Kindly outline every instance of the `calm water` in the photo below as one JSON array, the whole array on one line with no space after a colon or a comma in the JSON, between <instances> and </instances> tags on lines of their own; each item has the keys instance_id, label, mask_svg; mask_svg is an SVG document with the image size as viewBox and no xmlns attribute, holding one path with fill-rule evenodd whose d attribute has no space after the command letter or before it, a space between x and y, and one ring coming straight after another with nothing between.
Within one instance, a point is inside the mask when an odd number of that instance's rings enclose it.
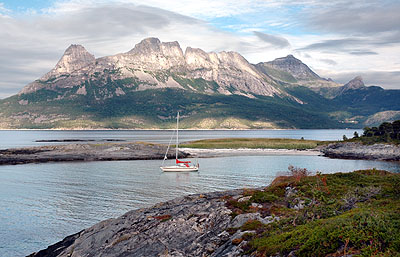
<instances>
[{"instance_id":1,"label":"calm water","mask_svg":"<svg viewBox=\"0 0 400 257\"><path fill-rule=\"evenodd\" d=\"M144 207L182 195L245 187L255 187L264 186L271 182L276 173L286 171L289 164L300 167L305 167L313 171L319 170L327 173L340 171L344 172L367 168L377 168L400 172L400 164L391 162L344 160L330 159L318 156L248 156L244 157L228 157L200 159L200 173L162 173L159 169L160 161L129 161L33 164L13 166L0 166L0 256L22 256L46 247L69 235L92 225L101 220L119 216L130 210ZM113 138L135 140L149 141L155 135L154 141L168 141L170 132L148 131L117 131L74 132L66 131L0 131L2 146L11 146L10 134L14 133L16 146L35 145L36 139L82 138ZM201 137L226 137L237 136L272 137L276 135L297 138L301 137L326 139L322 135L332 136L336 133L336 139L341 138L345 131L327 130L329 131L313 130L316 136L312 136L311 130L283 131L247 131L201 131ZM193 140L194 131L185 131L187 140ZM355 132L350 130L348 136Z\"/></svg>"},{"instance_id":2,"label":"calm water","mask_svg":"<svg viewBox=\"0 0 400 257\"><path fill-rule=\"evenodd\" d=\"M58 131L36 130L23 131L11 130L0 130L0 149L29 146L38 146L52 143L39 143L34 141L39 140L49 140L72 139L94 140L113 139L132 141L143 141L168 144L172 132L167 130L123 130L125 131L109 130L77 131ZM180 141L186 141L211 138L242 137L263 138L290 138L299 139L303 136L305 139L326 140L341 140L344 134L349 138L353 137L354 131L357 131L361 135L362 130L310 130L216 130L203 130L195 131L187 130L179 131L179 135Z\"/></svg>"}]
</instances>

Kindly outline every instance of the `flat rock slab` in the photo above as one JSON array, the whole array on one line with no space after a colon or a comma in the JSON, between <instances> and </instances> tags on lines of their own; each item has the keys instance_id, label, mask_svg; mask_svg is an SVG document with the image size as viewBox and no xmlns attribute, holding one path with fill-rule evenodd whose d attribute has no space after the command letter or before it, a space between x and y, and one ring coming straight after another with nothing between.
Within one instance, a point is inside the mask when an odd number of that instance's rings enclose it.
<instances>
[{"instance_id":1,"label":"flat rock slab","mask_svg":"<svg viewBox=\"0 0 400 257\"><path fill-rule=\"evenodd\" d=\"M111 143L89 144L76 144L58 145L34 147L20 148L0 150L0 165L10 165L32 163L54 162L77 161L100 161L123 160L140 160L163 159L167 148L165 145L146 143L141 143L135 142L133 143ZM175 159L175 154L174 149L171 149L168 158ZM190 157L187 153L180 151L179 155L181 158Z\"/></svg>"},{"instance_id":2,"label":"flat rock slab","mask_svg":"<svg viewBox=\"0 0 400 257\"><path fill-rule=\"evenodd\" d=\"M230 236L225 230L231 226L231 210L226 207L224 197L241 194L244 190L231 190L231 191L192 195L178 198L167 202L158 204L150 208L141 209L128 212L119 218L106 220L76 234L67 237L63 240L45 249L31 255L32 257L53 256L68 256L72 257L85 256L221 256L218 252L230 252L230 256L235 256L239 254L233 254L232 246L228 248Z\"/></svg>"}]
</instances>

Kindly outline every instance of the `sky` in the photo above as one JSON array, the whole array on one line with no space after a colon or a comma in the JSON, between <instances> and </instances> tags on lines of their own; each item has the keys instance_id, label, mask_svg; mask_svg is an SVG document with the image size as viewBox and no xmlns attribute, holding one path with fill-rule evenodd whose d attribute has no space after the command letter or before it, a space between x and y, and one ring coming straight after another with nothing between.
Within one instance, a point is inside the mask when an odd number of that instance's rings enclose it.
<instances>
[{"instance_id":1,"label":"sky","mask_svg":"<svg viewBox=\"0 0 400 257\"><path fill-rule=\"evenodd\" d=\"M72 44L80 44L97 57L106 56L128 51L146 37L158 37L162 42L178 41L184 50L187 46L200 48L206 51L237 51L252 63L264 62L291 54L301 60L321 76L327 78L331 78L337 82L344 83L359 75L363 77L365 84L376 85L389 89L400 89L400 0L369 1L337 0L324 1L310 0L158 0L139 1L135 0L0 0L0 99L17 93L28 83L39 78L53 68L67 47Z\"/></svg>"}]
</instances>

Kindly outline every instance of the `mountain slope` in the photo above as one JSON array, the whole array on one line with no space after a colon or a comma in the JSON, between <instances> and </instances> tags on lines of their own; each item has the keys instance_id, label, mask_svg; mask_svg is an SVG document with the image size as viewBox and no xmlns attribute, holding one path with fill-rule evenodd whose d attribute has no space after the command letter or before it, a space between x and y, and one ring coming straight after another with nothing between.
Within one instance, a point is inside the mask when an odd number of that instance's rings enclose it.
<instances>
[{"instance_id":1,"label":"mountain slope","mask_svg":"<svg viewBox=\"0 0 400 257\"><path fill-rule=\"evenodd\" d=\"M143 40L128 52L100 58L96 58L81 45L71 45L53 69L39 79L27 85L19 94L0 101L0 128L171 128L177 111L182 113L182 128L326 128L359 127L380 112L385 113L379 118L396 115L400 108L400 90L386 90L376 87L365 87L361 78L356 78L344 86L320 77L305 64L291 55L268 62L253 65L238 53L233 52L207 53L202 50L188 47L184 52L177 42L162 42L155 38L148 38Z\"/></svg>"},{"instance_id":2,"label":"mountain slope","mask_svg":"<svg viewBox=\"0 0 400 257\"><path fill-rule=\"evenodd\" d=\"M65 98L55 101L49 90L42 89L33 94L14 96L4 100L0 105L3 111L0 126L14 128L172 128L175 124L176 111L180 110L182 117L181 128L196 128L200 129L218 128L241 129L278 128L317 128L336 127L340 125L323 113L299 108L299 104L287 99L268 97L250 98L239 95L207 94L191 92L186 90L170 88L145 90L130 92L121 96L97 101L90 97L93 85L88 85L88 94L79 96L72 99ZM19 105L20 101L28 101L28 105Z\"/></svg>"},{"instance_id":3,"label":"mountain slope","mask_svg":"<svg viewBox=\"0 0 400 257\"><path fill-rule=\"evenodd\" d=\"M333 88L340 86L339 84L334 82L331 80L322 78L301 61L292 55L288 55L288 56L276 59L272 61L268 62L262 62L255 65L256 68L261 72L271 77L285 86L304 86L317 89L322 87Z\"/></svg>"}]
</instances>

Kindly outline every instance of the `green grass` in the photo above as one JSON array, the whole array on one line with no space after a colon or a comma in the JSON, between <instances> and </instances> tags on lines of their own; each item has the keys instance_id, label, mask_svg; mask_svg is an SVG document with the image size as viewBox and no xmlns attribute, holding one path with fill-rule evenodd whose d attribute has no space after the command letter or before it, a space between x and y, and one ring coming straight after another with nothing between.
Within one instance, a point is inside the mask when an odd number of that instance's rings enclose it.
<instances>
[{"instance_id":1,"label":"green grass","mask_svg":"<svg viewBox=\"0 0 400 257\"><path fill-rule=\"evenodd\" d=\"M295 139L277 138L224 138L222 139L208 139L195 141L180 145L183 147L192 148L216 149L220 149L224 148L233 149L241 148L262 149L313 149L320 145L328 143L324 141L310 140Z\"/></svg>"},{"instance_id":2,"label":"green grass","mask_svg":"<svg viewBox=\"0 0 400 257\"><path fill-rule=\"evenodd\" d=\"M253 256L287 256L291 251L297 256L343 256L347 255L360 256L400 256L400 174L394 174L389 172L372 169L352 172L299 177L291 176L278 177L271 185L262 191L256 190L244 194L253 196L248 200L238 204L232 199L228 199L227 205L234 212L234 216L241 213L259 211L265 216L275 215L279 216L281 220L265 225L257 221L249 221L240 228L243 231L249 230L257 232L253 234L245 234L242 239L248 241L244 248L245 254ZM297 210L289 207L296 203L299 199L305 202L304 208ZM257 210L248 207L254 202L261 203L263 207ZM292 196L284 195L287 187L294 189Z\"/></svg>"},{"instance_id":3,"label":"green grass","mask_svg":"<svg viewBox=\"0 0 400 257\"><path fill-rule=\"evenodd\" d=\"M0 101L0 114L5 118L11 117L20 112L27 112L34 115L55 115L62 114L72 119L88 117L100 127L121 128L135 128L139 125L126 123L119 121L132 116L143 118L144 123L139 126L143 128L172 128L175 123L176 112L180 111L182 118L181 128L196 128L203 124L204 120L211 119L216 121L215 128L231 128L229 124L221 125L227 118L237 120L240 127L254 128L340 128L344 125L337 122L318 110L311 109L306 106L301 106L286 98L260 96L255 99L236 95L228 95L195 93L189 90L169 89L160 89L135 91L138 81L134 78L123 80L112 80L109 76L85 81L86 95L75 95L76 91L84 85L78 85L69 89L58 89L54 91L42 89L34 93L15 96ZM31 119L10 119L8 127L22 127L27 128L35 126ZM211 82L194 80L191 86L201 91L207 86L211 90L216 86ZM118 87L125 91L125 95L115 96L111 98L102 98L114 92ZM58 128L57 122L43 125L48 128ZM27 105L18 104L20 100L30 101ZM61 96L66 96L61 100L55 100ZM112 120L111 124L106 124L108 120Z\"/></svg>"}]
</instances>

